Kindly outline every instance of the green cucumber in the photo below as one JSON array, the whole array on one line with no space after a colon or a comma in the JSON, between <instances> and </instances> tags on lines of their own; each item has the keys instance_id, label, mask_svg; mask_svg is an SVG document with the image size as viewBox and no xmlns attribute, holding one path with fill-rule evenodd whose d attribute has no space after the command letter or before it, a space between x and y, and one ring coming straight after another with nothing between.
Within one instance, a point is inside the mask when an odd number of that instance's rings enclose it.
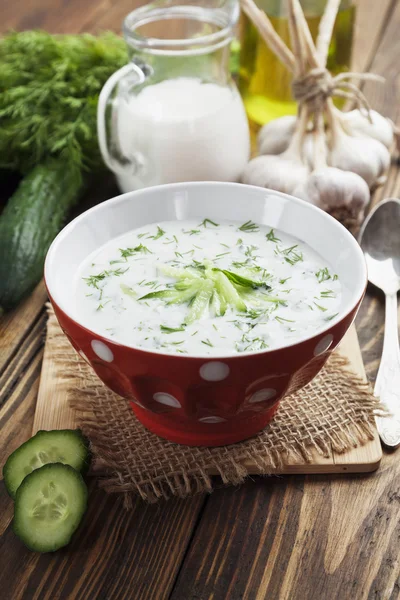
<instances>
[{"instance_id":1,"label":"green cucumber","mask_svg":"<svg viewBox=\"0 0 400 600\"><path fill-rule=\"evenodd\" d=\"M53 552L67 545L79 525L86 510L88 493L87 488L81 474L70 466L60 463L53 463L44 466L34 471L26 477L18 489L15 502L13 528L14 532L29 549L39 552Z\"/></svg>"},{"instance_id":2,"label":"green cucumber","mask_svg":"<svg viewBox=\"0 0 400 600\"><path fill-rule=\"evenodd\" d=\"M218 290L214 288L213 297L212 295L211 304L212 308L216 317L225 315L227 308L227 304L224 298L219 294Z\"/></svg>"},{"instance_id":3,"label":"green cucumber","mask_svg":"<svg viewBox=\"0 0 400 600\"><path fill-rule=\"evenodd\" d=\"M227 304L230 304L239 311L242 312L246 311L247 308L245 303L235 288L224 273L221 271L217 273L215 281L219 293L224 299Z\"/></svg>"},{"instance_id":4,"label":"green cucumber","mask_svg":"<svg viewBox=\"0 0 400 600\"><path fill-rule=\"evenodd\" d=\"M25 176L8 202L0 217L0 313L17 305L34 287L42 278L45 255L51 243L60 230L70 209L78 199L82 186L82 181L76 169L71 167L64 160L60 159L41 164L34 168Z\"/></svg>"},{"instance_id":5,"label":"green cucumber","mask_svg":"<svg viewBox=\"0 0 400 600\"><path fill-rule=\"evenodd\" d=\"M159 271L165 275L178 279L178 280L183 279L195 279L199 278L199 274L190 269L190 267L179 268L173 267L169 265L160 265L158 268Z\"/></svg>"},{"instance_id":6,"label":"green cucumber","mask_svg":"<svg viewBox=\"0 0 400 600\"><path fill-rule=\"evenodd\" d=\"M213 294L213 290L214 284L211 280L204 280L200 289L197 293L191 305L188 316L185 320L185 324L190 324L199 319L200 319L204 312L208 307L210 301Z\"/></svg>"},{"instance_id":7,"label":"green cucumber","mask_svg":"<svg viewBox=\"0 0 400 600\"><path fill-rule=\"evenodd\" d=\"M9 456L3 468L3 476L7 490L11 497L15 498L18 489L25 477L35 470L49 463L60 463L67 464L85 474L89 468L91 456L88 441L79 430L56 430L52 431L40 431L17 449Z\"/></svg>"}]
</instances>

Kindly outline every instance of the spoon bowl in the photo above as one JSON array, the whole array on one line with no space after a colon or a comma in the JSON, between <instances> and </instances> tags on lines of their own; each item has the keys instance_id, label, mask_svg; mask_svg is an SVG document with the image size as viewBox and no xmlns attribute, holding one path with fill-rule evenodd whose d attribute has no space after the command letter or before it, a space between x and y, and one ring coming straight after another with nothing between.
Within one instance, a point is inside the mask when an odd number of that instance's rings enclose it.
<instances>
[{"instance_id":1,"label":"spoon bowl","mask_svg":"<svg viewBox=\"0 0 400 600\"><path fill-rule=\"evenodd\" d=\"M400 288L400 199L387 199L377 205L364 222L360 234L360 244L364 252L367 264L369 281L386 293L396 293Z\"/></svg>"}]
</instances>

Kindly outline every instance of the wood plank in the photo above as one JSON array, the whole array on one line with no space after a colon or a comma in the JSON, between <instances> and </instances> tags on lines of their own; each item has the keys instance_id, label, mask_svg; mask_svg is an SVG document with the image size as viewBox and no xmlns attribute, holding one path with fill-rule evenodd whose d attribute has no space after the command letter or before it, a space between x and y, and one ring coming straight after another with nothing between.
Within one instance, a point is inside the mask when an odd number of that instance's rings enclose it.
<instances>
[{"instance_id":1,"label":"wood plank","mask_svg":"<svg viewBox=\"0 0 400 600\"><path fill-rule=\"evenodd\" d=\"M16 309L0 317L0 375L3 373L10 360L12 360L26 336L44 312L44 304L47 298L47 294L43 282L40 282L31 295Z\"/></svg>"},{"instance_id":2,"label":"wood plank","mask_svg":"<svg viewBox=\"0 0 400 600\"><path fill-rule=\"evenodd\" d=\"M356 0L356 13L352 57L352 70L356 72L361 72L368 70L384 33L389 19L392 13L395 0L381 0L378 2L375 0Z\"/></svg>"},{"instance_id":3,"label":"wood plank","mask_svg":"<svg viewBox=\"0 0 400 600\"><path fill-rule=\"evenodd\" d=\"M89 497L88 510L83 523L70 545L57 553L40 555L27 550L15 536L9 525L0 540L0 586L3 600L62 600L119 598L117 599L163 600L168 598L175 576L184 554L199 512L203 503L203 496L197 496L188 500L175 499L160 505L146 505L138 499L131 510L125 512L121 496L108 496L96 487L96 483L93 479L89 486ZM0 489L0 507L5 505L9 514L11 503L1 482ZM0 525L5 518L3 513L0 517Z\"/></svg>"}]
</instances>

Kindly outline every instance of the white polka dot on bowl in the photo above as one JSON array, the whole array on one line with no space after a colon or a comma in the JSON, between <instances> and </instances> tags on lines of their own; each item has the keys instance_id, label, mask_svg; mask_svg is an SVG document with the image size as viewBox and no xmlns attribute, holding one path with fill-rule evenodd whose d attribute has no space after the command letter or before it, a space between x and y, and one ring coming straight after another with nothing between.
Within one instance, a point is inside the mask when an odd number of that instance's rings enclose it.
<instances>
[{"instance_id":1,"label":"white polka dot on bowl","mask_svg":"<svg viewBox=\"0 0 400 600\"><path fill-rule=\"evenodd\" d=\"M180 402L173 396L170 394L162 392L158 392L153 395L153 399L158 402L160 403L171 407L180 408L181 406Z\"/></svg>"},{"instance_id":2,"label":"white polka dot on bowl","mask_svg":"<svg viewBox=\"0 0 400 600\"><path fill-rule=\"evenodd\" d=\"M251 395L249 402L252 403L256 403L268 400L276 396L277 392L275 389L271 388L267 388L259 390Z\"/></svg>"},{"instance_id":3,"label":"white polka dot on bowl","mask_svg":"<svg viewBox=\"0 0 400 600\"><path fill-rule=\"evenodd\" d=\"M224 363L217 361L213 361L203 364L199 371L202 379L206 381L221 381L227 378L229 374L230 370L228 365Z\"/></svg>"},{"instance_id":4,"label":"white polka dot on bowl","mask_svg":"<svg viewBox=\"0 0 400 600\"><path fill-rule=\"evenodd\" d=\"M319 341L316 346L314 350L314 356L317 356L322 354L329 349L332 344L333 340L333 336L332 334L328 334Z\"/></svg>"},{"instance_id":5,"label":"white polka dot on bowl","mask_svg":"<svg viewBox=\"0 0 400 600\"><path fill-rule=\"evenodd\" d=\"M205 423L213 424L214 423L225 422L226 420L226 419L216 416L207 416L209 417L204 417L199 419L200 422Z\"/></svg>"},{"instance_id":6,"label":"white polka dot on bowl","mask_svg":"<svg viewBox=\"0 0 400 600\"><path fill-rule=\"evenodd\" d=\"M94 340L91 342L91 346L94 352L98 357L106 362L112 362L114 358L113 352L111 350L107 345L102 342L98 340Z\"/></svg>"}]
</instances>

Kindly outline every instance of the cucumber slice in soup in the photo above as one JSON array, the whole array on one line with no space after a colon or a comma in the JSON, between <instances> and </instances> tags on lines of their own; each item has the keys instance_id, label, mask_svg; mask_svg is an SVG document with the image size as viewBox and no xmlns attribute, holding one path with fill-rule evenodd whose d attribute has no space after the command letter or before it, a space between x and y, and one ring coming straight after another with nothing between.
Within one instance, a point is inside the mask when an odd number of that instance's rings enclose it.
<instances>
[{"instance_id":1,"label":"cucumber slice in soup","mask_svg":"<svg viewBox=\"0 0 400 600\"><path fill-rule=\"evenodd\" d=\"M26 477L18 489L15 502L13 529L15 533L29 549L39 552L53 552L68 544L73 534L78 527L87 507L87 489L81 474L70 466L60 463L53 463L44 466L34 471Z\"/></svg>"},{"instance_id":2,"label":"cucumber slice in soup","mask_svg":"<svg viewBox=\"0 0 400 600\"><path fill-rule=\"evenodd\" d=\"M4 479L7 490L11 497L15 498L17 489L28 474L48 463L62 463L67 464L79 471L86 473L90 464L90 456L89 443L80 430L55 430L51 431L40 431L11 454L5 464L3 470Z\"/></svg>"},{"instance_id":3,"label":"cucumber slice in soup","mask_svg":"<svg viewBox=\"0 0 400 600\"><path fill-rule=\"evenodd\" d=\"M211 298L213 293L213 282L208 280L204 280L202 286L195 297L193 302L190 308L189 313L185 321L187 325L190 324L199 319L200 319L203 314L208 307Z\"/></svg>"},{"instance_id":4,"label":"cucumber slice in soup","mask_svg":"<svg viewBox=\"0 0 400 600\"><path fill-rule=\"evenodd\" d=\"M233 306L237 310L242 312L246 311L246 304L240 296L236 289L222 271L216 274L216 286L219 293L227 303Z\"/></svg>"}]
</instances>

